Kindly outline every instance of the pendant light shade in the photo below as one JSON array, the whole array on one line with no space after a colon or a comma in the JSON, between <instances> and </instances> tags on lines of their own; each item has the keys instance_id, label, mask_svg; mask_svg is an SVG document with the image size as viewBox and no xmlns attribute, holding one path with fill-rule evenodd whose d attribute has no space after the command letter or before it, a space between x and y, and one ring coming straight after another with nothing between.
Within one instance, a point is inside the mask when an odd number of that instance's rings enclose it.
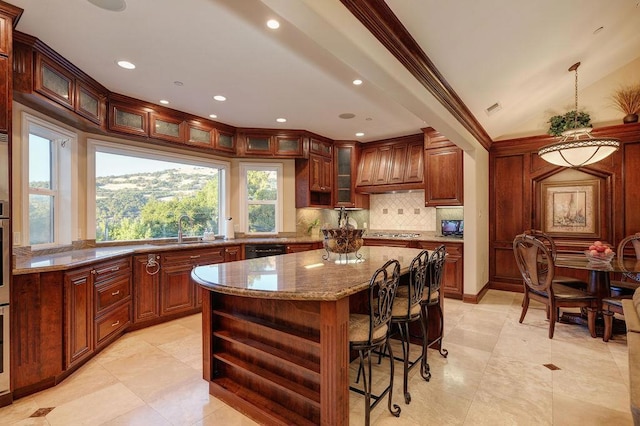
<instances>
[{"instance_id":1,"label":"pendant light shade","mask_svg":"<svg viewBox=\"0 0 640 426\"><path fill-rule=\"evenodd\" d=\"M619 149L620 141L615 138L594 138L591 134L591 127L585 127L578 128L577 118L578 106L578 86L577 69L581 63L578 62L568 69L575 72L575 119L573 128L562 133L560 141L542 148L538 151L538 155L547 162L564 167L580 167L595 163L607 157Z\"/></svg>"}]
</instances>

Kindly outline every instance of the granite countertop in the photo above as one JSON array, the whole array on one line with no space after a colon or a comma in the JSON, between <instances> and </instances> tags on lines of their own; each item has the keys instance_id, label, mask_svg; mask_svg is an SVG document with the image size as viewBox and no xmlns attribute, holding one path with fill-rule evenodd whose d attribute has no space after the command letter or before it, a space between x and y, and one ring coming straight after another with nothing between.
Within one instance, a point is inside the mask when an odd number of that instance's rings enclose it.
<instances>
[{"instance_id":1,"label":"granite countertop","mask_svg":"<svg viewBox=\"0 0 640 426\"><path fill-rule=\"evenodd\" d=\"M363 257L358 261L354 254L342 255L342 262L336 253L326 260L322 256L327 254L324 249L219 264L199 266L192 271L192 278L205 289L221 293L247 297L290 300L337 300L366 289L374 272L388 260L397 259L401 266L401 273L407 272L411 261L422 250L411 248L396 248L391 252L387 247L375 246L363 246L357 253Z\"/></svg>"},{"instance_id":2,"label":"granite countertop","mask_svg":"<svg viewBox=\"0 0 640 426\"><path fill-rule=\"evenodd\" d=\"M96 247L32 256L16 256L12 275L18 275L39 272L45 272L70 269L91 264L96 262L139 253L157 253L167 251L197 249L210 247L235 245L251 243L258 244L312 243L323 241L319 238L307 237L266 237L262 238L242 238L229 240L219 239L207 241L186 239L183 243L174 242L153 244L152 243L133 245L101 245Z\"/></svg>"},{"instance_id":3,"label":"granite countertop","mask_svg":"<svg viewBox=\"0 0 640 426\"><path fill-rule=\"evenodd\" d=\"M160 243L145 243L134 245L116 245L112 244L89 248L65 251L57 253L28 256L16 256L13 271L13 275L64 270L92 264L96 262L139 253L146 253L204 248L209 247L245 244L276 244L299 243L313 243L322 241L322 237L311 237L307 236L297 237L276 237L244 238L238 238L230 240L218 239L208 241L188 239L180 245L176 242ZM464 241L460 238L438 236L432 231L416 231L372 230L366 232L363 237L374 239L405 240L451 242L460 243ZM374 235L379 233L398 234L419 234L418 236L406 237L388 236L384 237Z\"/></svg>"}]
</instances>

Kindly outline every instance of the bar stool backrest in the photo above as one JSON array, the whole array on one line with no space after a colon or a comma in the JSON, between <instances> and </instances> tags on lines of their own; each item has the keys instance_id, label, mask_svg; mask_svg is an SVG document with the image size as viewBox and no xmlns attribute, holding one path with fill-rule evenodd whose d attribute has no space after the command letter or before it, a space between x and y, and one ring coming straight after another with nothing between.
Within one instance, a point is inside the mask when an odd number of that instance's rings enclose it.
<instances>
[{"instance_id":1,"label":"bar stool backrest","mask_svg":"<svg viewBox=\"0 0 640 426\"><path fill-rule=\"evenodd\" d=\"M446 247L443 245L439 245L431 254L429 261L429 267L427 284L428 286L428 293L425 300L431 302L434 297L435 293L440 291L443 275L443 273L446 255Z\"/></svg>"},{"instance_id":2,"label":"bar stool backrest","mask_svg":"<svg viewBox=\"0 0 640 426\"><path fill-rule=\"evenodd\" d=\"M637 233L626 237L619 243L616 254L619 259L624 259L625 255L625 251L627 247L632 246L634 250L636 259L640 261L640 233ZM623 272L623 280L631 280L640 283L640 273Z\"/></svg>"},{"instance_id":3,"label":"bar stool backrest","mask_svg":"<svg viewBox=\"0 0 640 426\"><path fill-rule=\"evenodd\" d=\"M388 327L392 314L392 309L399 282L400 272L400 265L397 260L393 259L388 261L374 273L370 281L369 303L370 309L369 343L374 343L381 338L374 338L375 331L384 326Z\"/></svg>"},{"instance_id":4,"label":"bar stool backrest","mask_svg":"<svg viewBox=\"0 0 640 426\"><path fill-rule=\"evenodd\" d=\"M421 302L428 278L430 259L429 254L427 250L423 250L411 262L409 270L409 276L407 314L407 318L412 317L411 313L415 307Z\"/></svg>"}]
</instances>

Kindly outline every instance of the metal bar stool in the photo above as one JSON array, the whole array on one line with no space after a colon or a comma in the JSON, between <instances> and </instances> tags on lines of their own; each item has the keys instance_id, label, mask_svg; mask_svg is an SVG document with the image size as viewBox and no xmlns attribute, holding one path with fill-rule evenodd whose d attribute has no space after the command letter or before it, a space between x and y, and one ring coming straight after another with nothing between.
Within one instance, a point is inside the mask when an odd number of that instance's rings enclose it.
<instances>
[{"instance_id":1,"label":"metal bar stool","mask_svg":"<svg viewBox=\"0 0 640 426\"><path fill-rule=\"evenodd\" d=\"M363 390L351 385L349 389L365 396L365 426L370 424L370 412L388 392L388 408L391 414L398 417L401 410L397 404L392 404L394 368L394 360L391 347L388 343L390 323L393 305L399 281L400 265L397 260L389 260L373 274L369 286L369 314L351 314L349 320L349 339L350 349L359 352L359 367L358 374L364 370L365 358L367 362L366 372L363 376ZM372 394L372 377L371 356L373 349L381 350L386 346L389 352L390 365L389 384L379 395Z\"/></svg>"},{"instance_id":2,"label":"metal bar stool","mask_svg":"<svg viewBox=\"0 0 640 426\"><path fill-rule=\"evenodd\" d=\"M441 356L445 358L448 356L448 350L442 348L442 344L444 324L443 312L441 306L441 302L442 292L440 291L445 263L446 253L446 246L440 245L431 253L426 284L421 301L422 317L426 331L425 337L427 349L428 348L440 342L440 347L438 350ZM437 309L439 317L439 332L438 337L429 342L428 325L428 310L432 305ZM422 361L421 373L427 382L431 378L430 368L428 362L428 352L426 349Z\"/></svg>"}]
</instances>

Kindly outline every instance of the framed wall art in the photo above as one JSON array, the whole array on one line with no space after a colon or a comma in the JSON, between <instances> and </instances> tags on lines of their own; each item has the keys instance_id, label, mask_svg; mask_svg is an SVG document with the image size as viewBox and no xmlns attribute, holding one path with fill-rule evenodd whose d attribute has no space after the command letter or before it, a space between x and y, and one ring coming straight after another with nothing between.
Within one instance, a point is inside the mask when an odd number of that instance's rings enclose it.
<instances>
[{"instance_id":1,"label":"framed wall art","mask_svg":"<svg viewBox=\"0 0 640 426\"><path fill-rule=\"evenodd\" d=\"M554 182L542 182L541 190L542 209L541 213L542 230L546 233L552 235L560 235L573 234L577 236L592 237L598 237L600 227L599 216L600 180L584 180L582 181Z\"/></svg>"}]
</instances>

